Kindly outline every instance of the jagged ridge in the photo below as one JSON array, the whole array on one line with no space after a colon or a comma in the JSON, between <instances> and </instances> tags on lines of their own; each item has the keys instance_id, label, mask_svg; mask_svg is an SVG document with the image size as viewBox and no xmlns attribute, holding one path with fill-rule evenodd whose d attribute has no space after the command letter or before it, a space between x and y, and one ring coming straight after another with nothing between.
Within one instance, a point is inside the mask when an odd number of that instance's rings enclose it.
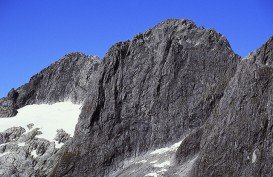
<instances>
[{"instance_id":1,"label":"jagged ridge","mask_svg":"<svg viewBox=\"0 0 273 177\"><path fill-rule=\"evenodd\" d=\"M88 89L92 89L93 85L92 85L95 73L98 69L100 62L99 58L91 56L88 56L82 53L77 52L75 53L71 53L66 55L61 59L43 70L39 73L33 76L28 83L22 86L17 89L13 89L9 92L7 97L0 99L0 117L10 117L16 115L17 111L16 110L24 106L32 104L49 103L54 103L69 100L75 103L79 103L83 102L87 94Z\"/></svg>"}]
</instances>

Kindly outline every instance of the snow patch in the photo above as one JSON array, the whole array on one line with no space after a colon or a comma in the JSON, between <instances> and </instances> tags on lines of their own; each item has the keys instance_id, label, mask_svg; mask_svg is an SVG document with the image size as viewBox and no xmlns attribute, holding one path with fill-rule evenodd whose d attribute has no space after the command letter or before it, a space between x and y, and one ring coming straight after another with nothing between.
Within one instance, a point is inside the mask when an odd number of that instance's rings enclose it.
<instances>
[{"instance_id":1,"label":"snow patch","mask_svg":"<svg viewBox=\"0 0 273 177\"><path fill-rule=\"evenodd\" d=\"M157 173L163 173L167 171L167 169L163 169L165 168L161 169L160 171L157 171Z\"/></svg>"},{"instance_id":2,"label":"snow patch","mask_svg":"<svg viewBox=\"0 0 273 177\"><path fill-rule=\"evenodd\" d=\"M160 148L162 149L158 149L150 153L153 155L154 154L161 154L165 153L169 151L169 148Z\"/></svg>"},{"instance_id":3,"label":"snow patch","mask_svg":"<svg viewBox=\"0 0 273 177\"><path fill-rule=\"evenodd\" d=\"M55 143L55 147L59 149L60 148L65 144L61 142L59 144L56 140L54 143Z\"/></svg>"},{"instance_id":4,"label":"snow patch","mask_svg":"<svg viewBox=\"0 0 273 177\"><path fill-rule=\"evenodd\" d=\"M200 45L200 41L196 42L197 43L193 46L197 46Z\"/></svg>"},{"instance_id":5,"label":"snow patch","mask_svg":"<svg viewBox=\"0 0 273 177\"><path fill-rule=\"evenodd\" d=\"M185 137L178 142L162 148L147 152L147 153L128 159L124 161L119 164L119 169L116 170L109 174L109 177L124 176L132 176L133 173L136 176L150 176L157 177L164 176L164 175L172 165L173 158L177 149L178 148Z\"/></svg>"},{"instance_id":6,"label":"snow patch","mask_svg":"<svg viewBox=\"0 0 273 177\"><path fill-rule=\"evenodd\" d=\"M11 152L3 152L5 153L0 153L0 157L2 157L10 153Z\"/></svg>"},{"instance_id":7,"label":"snow patch","mask_svg":"<svg viewBox=\"0 0 273 177\"><path fill-rule=\"evenodd\" d=\"M36 150L32 150L31 153L31 155L35 158L38 156Z\"/></svg>"},{"instance_id":8,"label":"snow patch","mask_svg":"<svg viewBox=\"0 0 273 177\"><path fill-rule=\"evenodd\" d=\"M0 143L0 147L8 144L9 143L2 143L1 145Z\"/></svg>"},{"instance_id":9,"label":"snow patch","mask_svg":"<svg viewBox=\"0 0 273 177\"><path fill-rule=\"evenodd\" d=\"M157 162L159 160L155 160L153 161L149 162L152 164L153 164Z\"/></svg>"},{"instance_id":10,"label":"snow patch","mask_svg":"<svg viewBox=\"0 0 273 177\"><path fill-rule=\"evenodd\" d=\"M148 174L144 175L146 176L157 177L158 176L157 173L150 173Z\"/></svg>"},{"instance_id":11,"label":"snow patch","mask_svg":"<svg viewBox=\"0 0 273 177\"><path fill-rule=\"evenodd\" d=\"M255 149L252 155L252 163L255 163L257 159L256 151Z\"/></svg>"},{"instance_id":12,"label":"snow patch","mask_svg":"<svg viewBox=\"0 0 273 177\"><path fill-rule=\"evenodd\" d=\"M170 166L171 162L169 161L165 161L165 162L158 164L154 164L153 166L158 168L162 168L166 166Z\"/></svg>"},{"instance_id":13,"label":"snow patch","mask_svg":"<svg viewBox=\"0 0 273 177\"><path fill-rule=\"evenodd\" d=\"M180 141L176 143L171 146L163 148L158 149L151 152L150 154L154 155L157 154L163 154L167 152L173 152L177 150L177 149L180 145L182 141Z\"/></svg>"},{"instance_id":14,"label":"snow patch","mask_svg":"<svg viewBox=\"0 0 273 177\"><path fill-rule=\"evenodd\" d=\"M146 160L142 160L137 162L135 163L146 163L148 161Z\"/></svg>"},{"instance_id":15,"label":"snow patch","mask_svg":"<svg viewBox=\"0 0 273 177\"><path fill-rule=\"evenodd\" d=\"M119 168L109 174L109 177L126 176L147 176L160 177L166 175L166 174L170 168L172 171L172 163L174 159L173 159L177 150L182 142L187 136L187 134L186 133L184 137L180 139L180 141L173 144L168 145L162 148L153 150L154 151L148 151L147 153L128 159L125 160L119 164L118 163ZM194 162L195 161L192 161L186 165L182 166L185 168L192 168L190 164ZM181 172L181 169L176 172ZM187 171L187 169L183 170Z\"/></svg>"},{"instance_id":16,"label":"snow patch","mask_svg":"<svg viewBox=\"0 0 273 177\"><path fill-rule=\"evenodd\" d=\"M25 142L21 142L23 143L18 143L18 146L21 147L25 146Z\"/></svg>"},{"instance_id":17,"label":"snow patch","mask_svg":"<svg viewBox=\"0 0 273 177\"><path fill-rule=\"evenodd\" d=\"M21 126L27 131L26 133L30 131L34 128L39 128L42 133L38 138L43 138L48 140L53 141L56 135L56 131L61 128L68 133L73 136L74 134L75 125L77 124L78 118L81 111L81 105L74 104L70 102L61 102L59 103L51 104L29 105L22 108L18 110L18 114L14 117L10 118L1 118L1 123L0 132L4 131L9 128ZM27 125L31 123L35 124L29 131Z\"/></svg>"}]
</instances>

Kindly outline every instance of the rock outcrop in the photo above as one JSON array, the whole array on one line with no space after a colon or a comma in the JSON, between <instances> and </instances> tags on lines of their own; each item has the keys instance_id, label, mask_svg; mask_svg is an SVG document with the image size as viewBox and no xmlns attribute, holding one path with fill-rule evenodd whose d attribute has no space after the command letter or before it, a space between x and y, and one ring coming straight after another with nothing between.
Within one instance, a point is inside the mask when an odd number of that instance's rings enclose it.
<instances>
[{"instance_id":1,"label":"rock outcrop","mask_svg":"<svg viewBox=\"0 0 273 177\"><path fill-rule=\"evenodd\" d=\"M272 166L273 156L273 142L272 138L273 132L273 121L272 117L273 109L273 49L273 37L271 37L263 46L240 63L236 73L230 82L218 106L214 111L209 119L206 123L200 146L202 147L192 176L196 177L211 176L243 176L247 177L268 176L273 176Z\"/></svg>"},{"instance_id":2,"label":"rock outcrop","mask_svg":"<svg viewBox=\"0 0 273 177\"><path fill-rule=\"evenodd\" d=\"M58 142L51 142L45 139L37 137L41 133L38 128L33 129L27 132L24 128L20 127L13 127L3 132L0 132L0 174L1 177L16 177L14 176L23 177L46 177L51 172L54 165L61 155L71 139L71 137L62 140L63 145L62 149ZM59 138L61 134L66 135L65 131L60 131L56 134ZM1 141L3 138L3 136L5 141Z\"/></svg>"},{"instance_id":3,"label":"rock outcrop","mask_svg":"<svg viewBox=\"0 0 273 177\"><path fill-rule=\"evenodd\" d=\"M125 159L139 155L151 149L157 148L172 142L176 142L183 137L185 133L204 124L221 98L228 83L235 73L240 58L235 55L225 37L213 30L208 30L198 27L192 22L188 20L167 20L144 33L136 35L132 41L120 42L111 48L103 60L97 87L93 94L84 104L72 143L52 173L52 176L89 176L106 176L112 171L118 168L119 164Z\"/></svg>"},{"instance_id":4,"label":"rock outcrop","mask_svg":"<svg viewBox=\"0 0 273 177\"><path fill-rule=\"evenodd\" d=\"M32 77L28 83L22 86L17 89L13 89L8 93L7 97L0 99L0 117L11 117L17 115L17 109L21 108L24 106L32 104L49 103L54 103L63 101L70 100L75 103L82 103L86 97L88 91L93 89L93 80L99 65L101 61L96 57L90 56L80 53L71 53L66 55L60 60L51 65L43 70L39 73Z\"/></svg>"}]
</instances>

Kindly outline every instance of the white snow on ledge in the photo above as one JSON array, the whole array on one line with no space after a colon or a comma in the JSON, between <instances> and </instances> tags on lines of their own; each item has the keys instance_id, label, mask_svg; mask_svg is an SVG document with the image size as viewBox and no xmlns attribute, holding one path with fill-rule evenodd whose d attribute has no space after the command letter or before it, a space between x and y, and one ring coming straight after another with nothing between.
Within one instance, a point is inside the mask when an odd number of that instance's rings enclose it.
<instances>
[{"instance_id":1,"label":"white snow on ledge","mask_svg":"<svg viewBox=\"0 0 273 177\"><path fill-rule=\"evenodd\" d=\"M33 157L34 158L38 157L38 155L36 151L37 150L33 150L32 149L31 154Z\"/></svg>"},{"instance_id":2,"label":"white snow on ledge","mask_svg":"<svg viewBox=\"0 0 273 177\"><path fill-rule=\"evenodd\" d=\"M164 154L164 153L172 151L175 152L178 148L182 142L183 141L180 141L168 147L162 148L155 150L150 153L151 155L160 154Z\"/></svg>"},{"instance_id":3,"label":"white snow on ledge","mask_svg":"<svg viewBox=\"0 0 273 177\"><path fill-rule=\"evenodd\" d=\"M54 104L48 105L50 104L30 105L26 106L18 110L18 114L14 117L8 118L0 118L0 132L2 132L9 128L21 126L28 132L27 124L33 123L35 128L40 128L42 134L37 137L44 138L50 141L53 141L57 133L57 129L63 129L72 136L74 135L74 130L78 120L79 115L81 111L81 105L74 104L70 102L60 102Z\"/></svg>"},{"instance_id":4,"label":"white snow on ledge","mask_svg":"<svg viewBox=\"0 0 273 177\"><path fill-rule=\"evenodd\" d=\"M170 174L174 174L174 176L185 177L189 176L194 164L199 157L199 154L197 154L187 161L181 164L175 164L175 154L180 145L189 134L187 133L177 142L158 149L155 149L131 158L125 160L119 164L117 169L109 174L109 177L125 177L130 176L157 177L161 177L170 176Z\"/></svg>"},{"instance_id":5,"label":"white snow on ledge","mask_svg":"<svg viewBox=\"0 0 273 177\"><path fill-rule=\"evenodd\" d=\"M2 157L9 154L11 152L3 152L5 153L0 153L0 157Z\"/></svg>"},{"instance_id":6,"label":"white snow on ledge","mask_svg":"<svg viewBox=\"0 0 273 177\"><path fill-rule=\"evenodd\" d=\"M159 177L166 176L165 174L168 170L172 168L174 164L174 159L175 153L183 140L186 136L181 139L181 140L173 144L171 144L161 148L153 150L154 151L149 151L143 154L125 160L119 164L119 169L116 170L109 174L109 177L114 177L123 176L121 177L129 176L133 176L154 177ZM190 168L190 165L188 165L187 168Z\"/></svg>"},{"instance_id":7,"label":"white snow on ledge","mask_svg":"<svg viewBox=\"0 0 273 177\"><path fill-rule=\"evenodd\" d=\"M27 144L24 142L20 143L18 143L18 146L21 147L25 146Z\"/></svg>"}]
</instances>

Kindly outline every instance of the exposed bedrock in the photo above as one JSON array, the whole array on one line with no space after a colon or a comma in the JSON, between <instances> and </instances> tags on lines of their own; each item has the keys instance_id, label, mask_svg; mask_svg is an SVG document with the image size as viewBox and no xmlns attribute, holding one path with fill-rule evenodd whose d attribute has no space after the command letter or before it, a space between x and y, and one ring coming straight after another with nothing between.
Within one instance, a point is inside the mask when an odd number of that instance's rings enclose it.
<instances>
[{"instance_id":1,"label":"exposed bedrock","mask_svg":"<svg viewBox=\"0 0 273 177\"><path fill-rule=\"evenodd\" d=\"M152 149L158 148L170 143L179 141L187 132L204 124L223 96L225 88L235 73L237 65L240 61L239 57L235 55L225 37L213 30L198 27L192 22L188 20L167 20L149 30L134 37L131 41L121 42L113 46L106 55L101 65L97 87L84 104L72 143L52 173L52 176L105 176L117 168L118 164L127 158L133 157Z\"/></svg>"},{"instance_id":2,"label":"exposed bedrock","mask_svg":"<svg viewBox=\"0 0 273 177\"><path fill-rule=\"evenodd\" d=\"M204 176L241 176L250 177L273 176L273 168L272 164L273 158L273 128L273 68L273 36L259 49L250 55L238 65L238 70L230 82L218 106L213 112L208 120L202 137L201 146L202 147L196 167L194 169L193 177Z\"/></svg>"},{"instance_id":3,"label":"exposed bedrock","mask_svg":"<svg viewBox=\"0 0 273 177\"><path fill-rule=\"evenodd\" d=\"M33 76L28 83L22 86L17 89L13 89L8 93L7 97L0 99L0 117L11 117L17 115L17 109L21 108L27 105L43 103L53 103L70 100L75 103L82 103L85 99L88 92L93 89L95 76L99 66L100 60L96 57L86 55L82 53L71 53L64 56L63 58L44 69L39 73Z\"/></svg>"}]
</instances>

